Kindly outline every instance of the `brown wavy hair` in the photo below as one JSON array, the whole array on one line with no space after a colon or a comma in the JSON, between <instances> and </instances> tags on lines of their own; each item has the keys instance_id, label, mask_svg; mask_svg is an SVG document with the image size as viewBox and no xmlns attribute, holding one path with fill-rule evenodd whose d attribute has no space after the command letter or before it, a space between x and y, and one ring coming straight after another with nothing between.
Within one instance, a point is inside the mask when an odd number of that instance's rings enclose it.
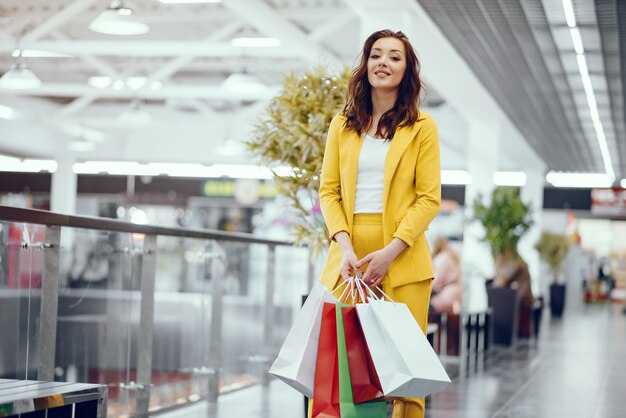
<instances>
[{"instance_id":1,"label":"brown wavy hair","mask_svg":"<svg viewBox=\"0 0 626 418\"><path fill-rule=\"evenodd\" d=\"M420 93L422 89L422 83L419 76L420 68L420 63L412 46L405 34L400 31L396 32L386 29L375 32L368 37L363 46L360 63L353 71L348 85L346 101L343 113L347 120L345 126L356 131L360 136L366 131L371 123L373 108L371 96L371 86L368 80L367 63L374 43L379 39L389 37L399 39L404 45L407 65L403 78L398 88L398 97L394 106L382 115L376 128L376 136L391 139L398 128L412 125L417 121L419 114Z\"/></svg>"}]
</instances>

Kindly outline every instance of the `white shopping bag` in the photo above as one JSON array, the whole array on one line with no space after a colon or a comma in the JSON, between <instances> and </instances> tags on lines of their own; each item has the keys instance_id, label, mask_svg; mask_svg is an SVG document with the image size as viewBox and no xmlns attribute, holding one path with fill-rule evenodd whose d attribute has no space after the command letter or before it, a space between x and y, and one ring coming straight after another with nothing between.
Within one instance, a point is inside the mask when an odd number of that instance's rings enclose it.
<instances>
[{"instance_id":1,"label":"white shopping bag","mask_svg":"<svg viewBox=\"0 0 626 418\"><path fill-rule=\"evenodd\" d=\"M424 397L438 390L450 381L449 377L420 327L405 304L375 300L368 303L356 305L357 312L372 359L381 384L384 395L390 397L406 397L419 398Z\"/></svg>"},{"instance_id":2,"label":"white shopping bag","mask_svg":"<svg viewBox=\"0 0 626 418\"><path fill-rule=\"evenodd\" d=\"M336 303L337 299L321 284L317 284L311 291L295 320L284 342L278 356L268 372L277 377L308 397L313 397L314 380L320 330L322 309L325 302Z\"/></svg>"}]
</instances>

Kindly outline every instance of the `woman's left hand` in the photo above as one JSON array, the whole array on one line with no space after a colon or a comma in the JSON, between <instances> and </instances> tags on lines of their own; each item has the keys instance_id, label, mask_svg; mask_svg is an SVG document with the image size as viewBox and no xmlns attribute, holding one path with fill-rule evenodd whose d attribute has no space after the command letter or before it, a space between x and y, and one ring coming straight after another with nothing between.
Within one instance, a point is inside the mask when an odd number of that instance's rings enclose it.
<instances>
[{"instance_id":1,"label":"woman's left hand","mask_svg":"<svg viewBox=\"0 0 626 418\"><path fill-rule=\"evenodd\" d=\"M365 264L369 263L362 279L369 287L374 287L380 284L395 257L387 248L383 248L383 249L372 252L357 262L356 266L359 268Z\"/></svg>"},{"instance_id":2,"label":"woman's left hand","mask_svg":"<svg viewBox=\"0 0 626 418\"><path fill-rule=\"evenodd\" d=\"M380 250L374 251L363 258L356 263L356 267L359 268L365 264L369 263L369 264L362 278L363 281L370 287L374 287L379 285L386 274L391 264L408 246L405 242L398 238L394 237L392 241L386 246Z\"/></svg>"}]
</instances>

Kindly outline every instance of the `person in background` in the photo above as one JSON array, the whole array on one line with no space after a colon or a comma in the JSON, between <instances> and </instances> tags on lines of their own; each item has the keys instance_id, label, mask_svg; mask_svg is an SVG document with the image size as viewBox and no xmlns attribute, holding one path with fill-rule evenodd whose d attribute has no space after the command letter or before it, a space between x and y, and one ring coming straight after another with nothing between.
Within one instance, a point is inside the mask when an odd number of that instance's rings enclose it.
<instances>
[{"instance_id":1,"label":"person in background","mask_svg":"<svg viewBox=\"0 0 626 418\"><path fill-rule=\"evenodd\" d=\"M460 314L463 293L462 270L459 255L450 246L447 238L443 237L438 237L434 242L432 251L434 274L434 279L432 285L431 308L435 313Z\"/></svg>"},{"instance_id":2,"label":"person in background","mask_svg":"<svg viewBox=\"0 0 626 418\"><path fill-rule=\"evenodd\" d=\"M364 282L374 288L379 285L395 301L405 303L425 334L433 273L430 253L424 232L439 210L441 199L440 162L437 126L430 115L418 109L422 86L419 74L420 64L410 42L402 32L383 30L371 34L364 43L360 62L349 82L345 107L330 123L320 179L320 204L331 242L320 281L330 289L335 289L340 279L362 274ZM422 418L425 413L425 399L403 398L394 401L392 418Z\"/></svg>"}]
</instances>

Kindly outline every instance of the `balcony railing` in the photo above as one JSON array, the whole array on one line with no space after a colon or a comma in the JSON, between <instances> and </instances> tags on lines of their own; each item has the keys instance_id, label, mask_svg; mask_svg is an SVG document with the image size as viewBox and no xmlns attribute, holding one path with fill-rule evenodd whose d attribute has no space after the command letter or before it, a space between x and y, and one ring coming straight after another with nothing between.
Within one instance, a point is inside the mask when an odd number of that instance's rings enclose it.
<instances>
[{"instance_id":1,"label":"balcony railing","mask_svg":"<svg viewBox=\"0 0 626 418\"><path fill-rule=\"evenodd\" d=\"M108 416L147 416L153 412L205 399L215 404L221 393L255 384L268 384L267 370L291 324L292 315L311 281L307 249L293 246L290 242L258 238L249 234L141 225L108 219L65 215L0 205L0 378L93 383L109 385Z\"/></svg>"}]
</instances>

